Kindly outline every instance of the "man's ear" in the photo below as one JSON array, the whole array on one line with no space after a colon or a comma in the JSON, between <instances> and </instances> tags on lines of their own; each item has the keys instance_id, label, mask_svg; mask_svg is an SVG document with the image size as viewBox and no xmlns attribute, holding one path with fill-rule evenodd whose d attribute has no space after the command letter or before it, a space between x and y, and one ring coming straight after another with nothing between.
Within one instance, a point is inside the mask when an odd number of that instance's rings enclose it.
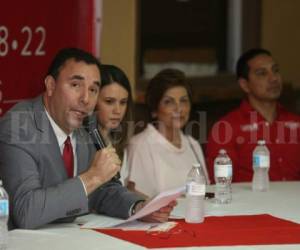
<instances>
[{"instance_id":1,"label":"man's ear","mask_svg":"<svg viewBox=\"0 0 300 250\"><path fill-rule=\"evenodd\" d=\"M46 89L47 96L52 96L55 89L56 83L55 84L55 79L50 75L46 76L46 77L44 81Z\"/></svg>"},{"instance_id":2,"label":"man's ear","mask_svg":"<svg viewBox=\"0 0 300 250\"><path fill-rule=\"evenodd\" d=\"M248 81L247 80L243 78L239 78L238 81L239 84L242 90L247 94L250 92L249 89L248 85Z\"/></svg>"}]
</instances>

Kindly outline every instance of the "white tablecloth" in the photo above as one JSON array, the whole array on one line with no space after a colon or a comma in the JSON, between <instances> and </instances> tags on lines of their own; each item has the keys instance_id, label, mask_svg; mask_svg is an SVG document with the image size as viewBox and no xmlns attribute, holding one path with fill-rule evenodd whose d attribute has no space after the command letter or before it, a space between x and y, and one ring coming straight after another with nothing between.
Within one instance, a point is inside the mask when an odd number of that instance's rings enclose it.
<instances>
[{"instance_id":1,"label":"white tablecloth","mask_svg":"<svg viewBox=\"0 0 300 250\"><path fill-rule=\"evenodd\" d=\"M233 200L231 204L221 205L215 204L210 201L206 201L206 216L240 215L259 214L267 213L268 214L300 223L300 182L272 182L268 192L252 192L250 183L232 184L233 196ZM48 225L41 229L35 230L14 230L9 232L9 245L8 250L16 249L21 250L76 250L85 250L102 249L106 250L125 249L145 249L145 248L102 234L86 229L80 229L76 223L58 224ZM238 246L220 247L208 247L186 248L187 249L228 250L261 250L293 250L300 250L300 244L298 245ZM173 214L181 217L184 213L184 200L179 200L178 205L175 209ZM88 215L77 220L79 221L92 219L93 215Z\"/></svg>"}]
</instances>

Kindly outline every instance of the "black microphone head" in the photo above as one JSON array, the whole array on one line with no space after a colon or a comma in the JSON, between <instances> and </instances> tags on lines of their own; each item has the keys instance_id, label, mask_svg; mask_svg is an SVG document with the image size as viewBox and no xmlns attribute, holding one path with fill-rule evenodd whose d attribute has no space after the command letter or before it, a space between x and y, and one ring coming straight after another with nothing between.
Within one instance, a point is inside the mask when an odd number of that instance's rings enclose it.
<instances>
[{"instance_id":1,"label":"black microphone head","mask_svg":"<svg viewBox=\"0 0 300 250\"><path fill-rule=\"evenodd\" d=\"M107 146L105 141L101 134L98 130L98 126L97 119L95 114L92 114L92 115L85 118L83 122L83 126L90 136L96 149L99 150L100 150L106 147ZM115 181L117 181L119 178L120 180L120 174L119 172L111 179Z\"/></svg>"},{"instance_id":2,"label":"black microphone head","mask_svg":"<svg viewBox=\"0 0 300 250\"><path fill-rule=\"evenodd\" d=\"M88 132L94 129L95 128L97 128L97 119L95 114L93 112L93 114L88 116L84 118L83 123L83 128Z\"/></svg>"},{"instance_id":3,"label":"black microphone head","mask_svg":"<svg viewBox=\"0 0 300 250\"><path fill-rule=\"evenodd\" d=\"M89 116L84 119L83 124L84 129L88 132L97 150L100 150L106 147L106 144L104 139L98 130L97 121L95 114Z\"/></svg>"}]
</instances>

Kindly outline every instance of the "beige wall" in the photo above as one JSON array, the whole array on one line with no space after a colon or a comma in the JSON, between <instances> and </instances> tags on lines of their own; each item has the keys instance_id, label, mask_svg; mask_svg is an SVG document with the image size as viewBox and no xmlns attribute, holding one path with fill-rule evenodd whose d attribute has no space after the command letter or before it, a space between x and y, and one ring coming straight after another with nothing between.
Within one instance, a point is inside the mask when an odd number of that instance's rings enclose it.
<instances>
[{"instance_id":1,"label":"beige wall","mask_svg":"<svg viewBox=\"0 0 300 250\"><path fill-rule=\"evenodd\" d=\"M271 50L274 56L280 65L281 71L285 81L291 81L295 86L300 87L300 71L299 67L300 47L300 34L299 30L300 20L300 0L263 0L262 19L262 47L264 47Z\"/></svg>"},{"instance_id":2,"label":"beige wall","mask_svg":"<svg viewBox=\"0 0 300 250\"><path fill-rule=\"evenodd\" d=\"M136 18L136 0L103 0L102 21L102 29L100 51L100 55L102 63L115 64L124 70L128 76L133 86L135 83L136 71L136 34L137 30L136 27L137 23Z\"/></svg>"},{"instance_id":3,"label":"beige wall","mask_svg":"<svg viewBox=\"0 0 300 250\"><path fill-rule=\"evenodd\" d=\"M300 23L300 0L262 0L262 35L261 46L271 50L274 56L280 65L282 74L285 81L290 81L296 86L300 88L300 72L298 64L298 58L300 55L300 32L298 32L298 27ZM103 30L102 30L100 51L102 63L108 63L115 64L122 68L127 74L133 86L135 86L136 78L137 42L136 38L137 30L137 0L103 0Z\"/></svg>"}]
</instances>

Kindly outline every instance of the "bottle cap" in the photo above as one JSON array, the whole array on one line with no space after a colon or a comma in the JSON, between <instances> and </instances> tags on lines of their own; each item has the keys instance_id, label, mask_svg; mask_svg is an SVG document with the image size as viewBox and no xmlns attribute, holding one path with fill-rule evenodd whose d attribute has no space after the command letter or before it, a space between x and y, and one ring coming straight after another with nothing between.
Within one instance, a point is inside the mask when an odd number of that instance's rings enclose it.
<instances>
[{"instance_id":1,"label":"bottle cap","mask_svg":"<svg viewBox=\"0 0 300 250\"><path fill-rule=\"evenodd\" d=\"M257 141L258 145L265 145L265 140L259 140Z\"/></svg>"},{"instance_id":2,"label":"bottle cap","mask_svg":"<svg viewBox=\"0 0 300 250\"><path fill-rule=\"evenodd\" d=\"M201 166L200 163L193 163L192 166L198 168L202 167Z\"/></svg>"},{"instance_id":3,"label":"bottle cap","mask_svg":"<svg viewBox=\"0 0 300 250\"><path fill-rule=\"evenodd\" d=\"M220 149L219 152L221 154L225 154L226 152L226 150L224 149Z\"/></svg>"}]
</instances>

